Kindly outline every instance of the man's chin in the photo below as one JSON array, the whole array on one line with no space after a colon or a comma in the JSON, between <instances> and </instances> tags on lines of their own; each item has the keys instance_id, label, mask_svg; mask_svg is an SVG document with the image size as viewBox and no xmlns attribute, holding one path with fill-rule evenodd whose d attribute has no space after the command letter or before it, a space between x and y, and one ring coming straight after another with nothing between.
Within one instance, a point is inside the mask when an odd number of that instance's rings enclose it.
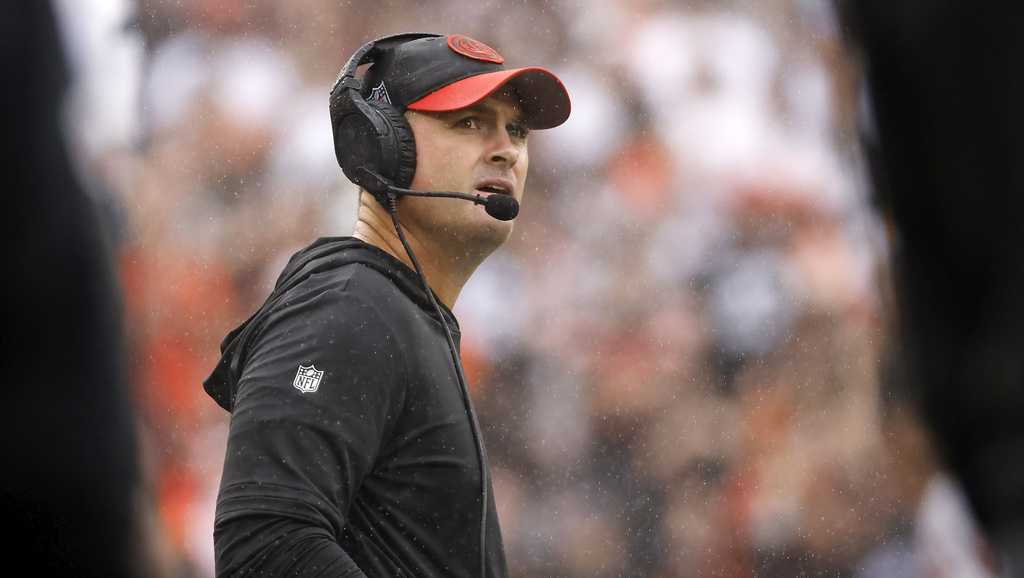
<instances>
[{"instance_id":1,"label":"man's chin","mask_svg":"<svg viewBox=\"0 0 1024 578\"><path fill-rule=\"evenodd\" d=\"M483 219L476 219L471 223L466 223L467 226L463 228L461 241L467 249L483 255L489 254L498 248L510 238L514 226L512 221L499 221L483 213Z\"/></svg>"},{"instance_id":2,"label":"man's chin","mask_svg":"<svg viewBox=\"0 0 1024 578\"><path fill-rule=\"evenodd\" d=\"M472 205L463 201L455 201L448 203L435 199L408 199L409 207L417 209L406 214L403 219L404 224L439 243L450 248L459 247L459 253L480 259L488 255L508 240L513 230L513 221L500 221L487 214L483 207Z\"/></svg>"}]
</instances>

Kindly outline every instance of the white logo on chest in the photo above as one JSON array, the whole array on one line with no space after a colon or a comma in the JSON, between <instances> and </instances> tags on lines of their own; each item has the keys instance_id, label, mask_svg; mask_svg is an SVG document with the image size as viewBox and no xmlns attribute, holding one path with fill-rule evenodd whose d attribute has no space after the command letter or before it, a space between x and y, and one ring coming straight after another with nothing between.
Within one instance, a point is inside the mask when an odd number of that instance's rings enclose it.
<instances>
[{"instance_id":1,"label":"white logo on chest","mask_svg":"<svg viewBox=\"0 0 1024 578\"><path fill-rule=\"evenodd\" d=\"M324 372L316 370L315 366L311 364L310 366L306 366L300 365L292 385L300 391L304 393L309 393L316 392L320 385Z\"/></svg>"}]
</instances>

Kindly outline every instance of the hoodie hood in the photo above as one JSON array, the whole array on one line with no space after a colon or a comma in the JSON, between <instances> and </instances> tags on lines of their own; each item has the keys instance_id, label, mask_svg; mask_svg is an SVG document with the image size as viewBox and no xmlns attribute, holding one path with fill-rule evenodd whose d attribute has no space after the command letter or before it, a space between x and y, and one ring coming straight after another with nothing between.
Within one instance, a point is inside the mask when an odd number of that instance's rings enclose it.
<instances>
[{"instance_id":1,"label":"hoodie hood","mask_svg":"<svg viewBox=\"0 0 1024 578\"><path fill-rule=\"evenodd\" d=\"M312 244L293 255L280 275L271 294L264 303L252 316L226 336L220 346L222 356L212 373L203 383L205 391L225 410L232 411L235 393L252 336L256 335L268 316L285 295L312 275L339 269L347 265L358 263L372 268L392 280L400 290L430 316L436 318L436 314L417 273L388 253L379 248L352 237L320 238ZM438 299L444 320L454 332L458 332L458 324L452 312Z\"/></svg>"}]
</instances>

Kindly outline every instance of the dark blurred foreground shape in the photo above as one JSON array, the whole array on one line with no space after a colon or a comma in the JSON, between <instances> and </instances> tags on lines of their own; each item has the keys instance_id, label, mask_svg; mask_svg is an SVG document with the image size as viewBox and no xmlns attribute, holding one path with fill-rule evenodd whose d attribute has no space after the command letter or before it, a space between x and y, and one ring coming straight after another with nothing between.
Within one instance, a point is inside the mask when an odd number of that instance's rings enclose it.
<instances>
[{"instance_id":1,"label":"dark blurred foreground shape","mask_svg":"<svg viewBox=\"0 0 1024 578\"><path fill-rule=\"evenodd\" d=\"M1024 80L1024 53L1019 22L1012 3L906 0L899 2L839 2L844 21L864 59L868 108L875 122L865 130L865 148L872 167L877 200L895 226L896 279L907 374L922 413L950 470L960 479L977 518L993 546L1003 576L1024 576L1024 255Z\"/></svg>"},{"instance_id":2,"label":"dark blurred foreground shape","mask_svg":"<svg viewBox=\"0 0 1024 578\"><path fill-rule=\"evenodd\" d=\"M0 516L6 529L3 545L5 568L20 568L32 575L128 577L140 575L137 552L139 545L135 508L139 478L136 435L123 372L120 302L113 267L94 206L73 170L61 128L61 106L69 78L64 49L50 1L18 0L7 4L0 22L0 60L5 86L2 94L6 159L3 175L5 206L5 297L3 303L3 414L0 420L4 471L0 479Z\"/></svg>"}]
</instances>

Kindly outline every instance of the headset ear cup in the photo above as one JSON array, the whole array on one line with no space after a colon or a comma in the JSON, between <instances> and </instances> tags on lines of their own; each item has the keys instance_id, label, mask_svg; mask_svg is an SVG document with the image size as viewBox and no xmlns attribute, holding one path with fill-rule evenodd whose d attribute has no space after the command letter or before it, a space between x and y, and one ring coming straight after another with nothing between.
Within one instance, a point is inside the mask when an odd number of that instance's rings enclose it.
<instances>
[{"instance_id":1,"label":"headset ear cup","mask_svg":"<svg viewBox=\"0 0 1024 578\"><path fill-rule=\"evenodd\" d=\"M381 134L381 174L399 188L408 188L411 184L415 174L417 157L414 133L405 116L391 105L375 101L368 101L374 110L379 112L384 122L390 130L385 130L386 134Z\"/></svg>"},{"instance_id":2,"label":"headset ear cup","mask_svg":"<svg viewBox=\"0 0 1024 578\"><path fill-rule=\"evenodd\" d=\"M338 162L346 176L353 182L358 182L359 177L357 170L364 166L379 173L381 169L381 152L377 136L377 128L371 120L357 111L342 116L335 125L334 129L335 151Z\"/></svg>"}]
</instances>

